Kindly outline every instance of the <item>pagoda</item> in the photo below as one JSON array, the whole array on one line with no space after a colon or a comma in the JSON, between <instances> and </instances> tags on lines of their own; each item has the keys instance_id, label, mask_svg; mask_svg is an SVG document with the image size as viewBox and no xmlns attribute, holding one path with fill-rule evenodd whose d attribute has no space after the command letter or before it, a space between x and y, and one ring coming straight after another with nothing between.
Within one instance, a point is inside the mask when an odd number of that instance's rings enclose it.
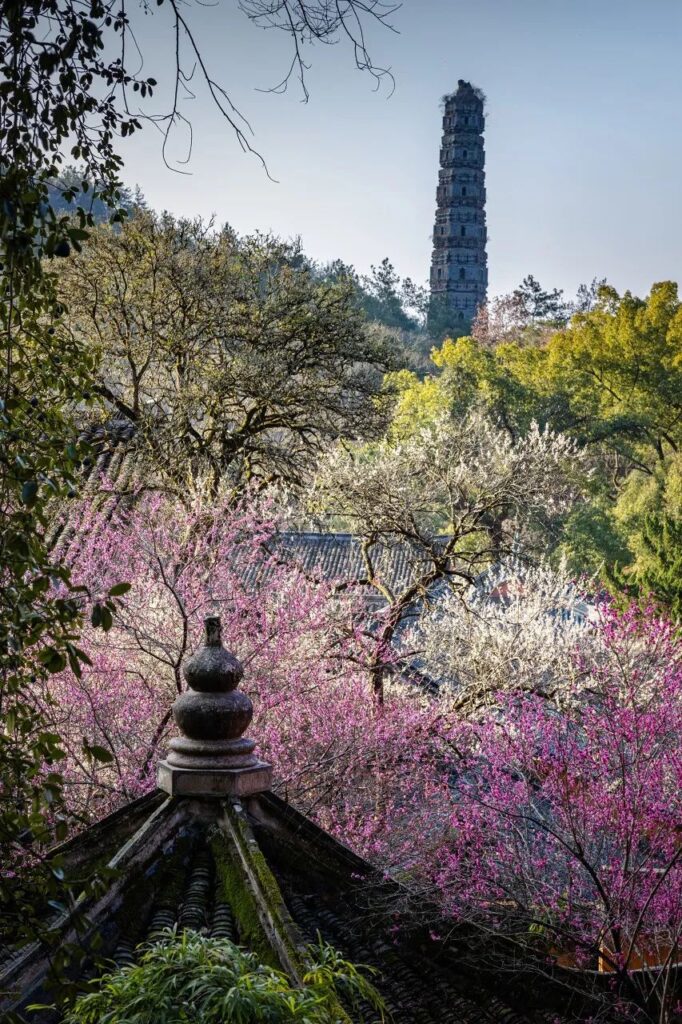
<instances>
[{"instance_id":1,"label":"pagoda","mask_svg":"<svg viewBox=\"0 0 682 1024\"><path fill-rule=\"evenodd\" d=\"M444 97L443 128L430 280L432 318L440 323L446 321L448 328L461 328L460 333L467 333L479 307L486 301L488 279L486 245L484 145L484 94L466 81L460 80L456 91Z\"/></svg>"}]
</instances>

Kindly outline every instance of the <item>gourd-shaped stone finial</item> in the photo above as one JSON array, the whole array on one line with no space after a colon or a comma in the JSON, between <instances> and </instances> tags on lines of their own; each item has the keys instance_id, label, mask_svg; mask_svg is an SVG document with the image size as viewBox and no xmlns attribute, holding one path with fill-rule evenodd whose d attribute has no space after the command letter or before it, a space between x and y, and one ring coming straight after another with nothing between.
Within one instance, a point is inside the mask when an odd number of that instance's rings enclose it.
<instances>
[{"instance_id":1,"label":"gourd-shaped stone finial","mask_svg":"<svg viewBox=\"0 0 682 1024\"><path fill-rule=\"evenodd\" d=\"M220 618L210 617L205 620L206 637L204 646L183 663L183 672L189 688L173 704L173 716L182 735L169 741L170 751L166 759L159 764L159 787L174 796L217 797L241 798L269 789L272 781L272 768L254 755L255 742L242 736L252 720L253 708L250 698L237 688L244 672L241 663L222 645Z\"/></svg>"},{"instance_id":2,"label":"gourd-shaped stone finial","mask_svg":"<svg viewBox=\"0 0 682 1024\"><path fill-rule=\"evenodd\" d=\"M200 692L226 692L236 689L243 676L243 667L236 657L223 647L221 640L221 621L219 617L207 617L204 621L206 637L205 645L183 663L183 671L187 684L192 690Z\"/></svg>"},{"instance_id":3,"label":"gourd-shaped stone finial","mask_svg":"<svg viewBox=\"0 0 682 1024\"><path fill-rule=\"evenodd\" d=\"M253 765L257 760L253 753L255 744L252 740L241 738L251 721L253 713L252 703L248 696L237 689L244 671L237 658L222 646L220 618L210 617L205 620L206 637L204 646L183 663L183 672L189 689L177 698L173 705L173 716L182 736L171 740L167 764L178 767L204 769L238 768Z\"/></svg>"}]
</instances>

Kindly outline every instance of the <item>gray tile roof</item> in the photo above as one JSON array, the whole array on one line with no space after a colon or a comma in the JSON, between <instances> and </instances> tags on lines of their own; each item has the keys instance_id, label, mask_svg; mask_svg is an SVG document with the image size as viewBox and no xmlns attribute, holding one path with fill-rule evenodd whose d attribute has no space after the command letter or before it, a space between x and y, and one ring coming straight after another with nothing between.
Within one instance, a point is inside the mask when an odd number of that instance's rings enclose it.
<instances>
[{"instance_id":1,"label":"gray tile roof","mask_svg":"<svg viewBox=\"0 0 682 1024\"><path fill-rule=\"evenodd\" d=\"M274 551L303 570L310 577L321 580L351 582L367 580L367 569L363 560L361 539L349 533L283 532L275 536L272 547ZM405 543L388 544L379 542L372 545L369 550L374 570L379 581L392 592L398 594L411 585L428 564L418 550ZM379 593L375 592L375 600L384 601Z\"/></svg>"},{"instance_id":2,"label":"gray tile roof","mask_svg":"<svg viewBox=\"0 0 682 1024\"><path fill-rule=\"evenodd\" d=\"M397 1024L543 1024L549 1019L535 996L531 1002L481 969L473 973L461 967L462 943L447 920L434 925L447 940L430 937L428 926L404 915L399 885L381 876L373 867L270 792L244 802L164 798L157 792L126 806L55 851L68 877L83 878L98 863L107 862L117 869L107 886L92 898L87 910L87 930L81 928L79 941L89 950L97 938L99 955L123 967L136 961L140 945L158 939L166 928L191 929L219 938L228 938L260 953L264 943L294 982L306 945L322 938L353 962L367 964L379 970L377 984ZM51 949L35 943L0 963L0 1011L21 1011L30 1003L51 1001L47 981ZM258 939L242 928L239 905L232 900L222 866L226 857L237 870L257 907L261 933ZM74 933L67 914L54 924L53 936L67 942ZM38 1012L29 1018L37 1024L52 1024L60 1019L50 1011ZM85 979L97 969L92 959L81 970Z\"/></svg>"}]
</instances>

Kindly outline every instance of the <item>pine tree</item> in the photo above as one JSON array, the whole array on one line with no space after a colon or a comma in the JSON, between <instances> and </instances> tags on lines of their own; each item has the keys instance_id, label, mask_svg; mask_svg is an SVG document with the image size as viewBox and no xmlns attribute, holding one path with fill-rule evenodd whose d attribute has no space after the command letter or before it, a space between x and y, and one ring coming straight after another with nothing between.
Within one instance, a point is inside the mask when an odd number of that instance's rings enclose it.
<instances>
[{"instance_id":1,"label":"pine tree","mask_svg":"<svg viewBox=\"0 0 682 1024\"><path fill-rule=\"evenodd\" d=\"M659 602L665 605L671 617L678 623L682 618L682 519L664 513L656 512L646 516L641 535L641 542L646 556L633 574L642 593L649 593Z\"/></svg>"}]
</instances>

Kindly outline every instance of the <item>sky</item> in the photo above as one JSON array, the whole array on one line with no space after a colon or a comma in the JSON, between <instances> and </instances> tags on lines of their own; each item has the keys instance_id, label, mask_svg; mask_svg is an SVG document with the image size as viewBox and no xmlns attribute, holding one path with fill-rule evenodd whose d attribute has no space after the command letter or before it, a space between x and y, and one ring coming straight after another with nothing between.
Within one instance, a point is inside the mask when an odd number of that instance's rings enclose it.
<instances>
[{"instance_id":1,"label":"sky","mask_svg":"<svg viewBox=\"0 0 682 1024\"><path fill-rule=\"evenodd\" d=\"M316 46L307 52L309 101L305 104L295 81L282 95L266 91L283 77L292 53L285 33L260 29L248 21L235 0L220 0L215 5L183 6L205 64L253 128L251 143L266 160L270 178L256 157L242 152L232 130L215 109L197 71L182 110L192 123L192 154L187 165L187 131L179 128L169 140L167 158L176 171L163 166L160 135L150 126L125 145L125 181L140 186L151 206L185 216L215 217L241 232L268 231L287 238L300 236L306 253L321 262L339 258L365 272L387 255L401 274L423 284L428 277L441 130L440 98L463 78L484 90L487 97L485 141L490 295L509 292L530 272L546 287L561 287L571 296L581 282L604 277L619 290L645 294L654 281L679 278L682 253L682 0L406 0L390 19L395 31L368 25L369 48L375 64L390 66L396 83L392 93L385 81L376 92L371 76L356 70L349 45ZM162 110L172 69L173 42L167 4L137 11L135 29L147 73L160 81L153 109Z\"/></svg>"}]
</instances>

